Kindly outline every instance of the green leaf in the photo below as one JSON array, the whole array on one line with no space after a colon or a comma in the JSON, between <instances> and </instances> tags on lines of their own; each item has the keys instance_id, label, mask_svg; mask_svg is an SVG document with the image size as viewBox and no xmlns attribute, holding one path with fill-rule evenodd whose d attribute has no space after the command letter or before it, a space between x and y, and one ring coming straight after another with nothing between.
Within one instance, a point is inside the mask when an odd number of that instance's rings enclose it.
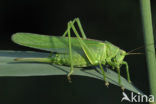
<instances>
[{"instance_id":1,"label":"green leaf","mask_svg":"<svg viewBox=\"0 0 156 104\"><path fill-rule=\"evenodd\" d=\"M41 76L58 75L67 75L67 74L69 71L70 67L54 65L45 63L38 63L18 62L14 61L15 58L24 57L48 57L49 53L45 53L28 51L0 51L0 77L5 77L24 76ZM103 76L98 68L93 67L91 68L74 68L74 72L73 75L84 76L85 76L102 80L103 82ZM110 83L115 85L119 86L118 81L118 77L117 73L109 69L107 69L106 73L107 79ZM133 85L129 83L128 82L125 78L121 77L121 82L124 88L134 92L137 93L143 94L142 92Z\"/></svg>"}]
</instances>

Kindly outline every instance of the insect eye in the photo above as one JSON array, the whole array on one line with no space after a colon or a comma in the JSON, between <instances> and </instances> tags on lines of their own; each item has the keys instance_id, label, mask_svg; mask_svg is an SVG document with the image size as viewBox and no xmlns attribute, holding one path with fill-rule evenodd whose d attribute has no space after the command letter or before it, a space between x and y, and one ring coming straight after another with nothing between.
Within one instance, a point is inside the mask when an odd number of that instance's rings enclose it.
<instances>
[{"instance_id":1,"label":"insect eye","mask_svg":"<svg viewBox=\"0 0 156 104\"><path fill-rule=\"evenodd\" d=\"M122 55L122 52L120 52L120 55Z\"/></svg>"},{"instance_id":2,"label":"insect eye","mask_svg":"<svg viewBox=\"0 0 156 104\"><path fill-rule=\"evenodd\" d=\"M120 55L123 55L124 53L124 51L120 51Z\"/></svg>"}]
</instances>

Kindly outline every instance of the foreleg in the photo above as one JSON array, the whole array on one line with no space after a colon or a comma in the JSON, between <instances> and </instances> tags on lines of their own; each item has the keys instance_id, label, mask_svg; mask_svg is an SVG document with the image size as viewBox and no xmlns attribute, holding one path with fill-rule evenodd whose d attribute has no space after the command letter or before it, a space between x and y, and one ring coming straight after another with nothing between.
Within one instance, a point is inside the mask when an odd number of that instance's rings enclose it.
<instances>
[{"instance_id":1,"label":"foreleg","mask_svg":"<svg viewBox=\"0 0 156 104\"><path fill-rule=\"evenodd\" d=\"M129 83L131 83L129 71L128 63L125 61L123 61L122 65L123 63L126 67L127 79Z\"/></svg>"}]
</instances>

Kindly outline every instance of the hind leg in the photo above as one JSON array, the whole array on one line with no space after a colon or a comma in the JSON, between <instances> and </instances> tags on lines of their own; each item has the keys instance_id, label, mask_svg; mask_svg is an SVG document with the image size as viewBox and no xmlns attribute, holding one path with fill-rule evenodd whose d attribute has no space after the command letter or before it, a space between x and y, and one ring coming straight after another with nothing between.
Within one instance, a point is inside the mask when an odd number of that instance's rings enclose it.
<instances>
[{"instance_id":1,"label":"hind leg","mask_svg":"<svg viewBox=\"0 0 156 104\"><path fill-rule=\"evenodd\" d=\"M81 23L79 18L76 18L72 21L71 21L74 26L75 22L76 22L81 33L83 39L87 39L87 38L82 27ZM68 31L67 29L63 35L64 36L66 36L68 32Z\"/></svg>"},{"instance_id":2,"label":"hind leg","mask_svg":"<svg viewBox=\"0 0 156 104\"><path fill-rule=\"evenodd\" d=\"M72 54L72 48L71 43L72 45L71 40L70 30L71 28L70 23L68 23L67 32L68 30L68 38L69 46L69 50L70 62L71 66L70 67L70 71L67 76L68 81L71 82L71 77L70 77L72 74L74 70L73 67Z\"/></svg>"}]
</instances>

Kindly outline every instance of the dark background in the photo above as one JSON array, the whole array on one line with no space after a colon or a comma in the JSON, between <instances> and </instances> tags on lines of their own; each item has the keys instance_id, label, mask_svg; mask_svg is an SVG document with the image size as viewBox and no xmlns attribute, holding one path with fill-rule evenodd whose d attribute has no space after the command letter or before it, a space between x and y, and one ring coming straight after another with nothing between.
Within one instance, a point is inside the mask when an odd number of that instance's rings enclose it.
<instances>
[{"instance_id":1,"label":"dark background","mask_svg":"<svg viewBox=\"0 0 156 104\"><path fill-rule=\"evenodd\" d=\"M127 51L129 51L133 49L143 45L143 36L141 18L139 0L73 0L10 0L0 0L0 50L30 50L32 49L17 45L12 42L10 38L13 33L20 32L26 32L42 34L57 35L62 35L66 29L67 23L70 19L71 20L76 17L79 17L82 23L82 25L88 37L99 40L105 40L109 41ZM69 84L66 79L66 76L49 76L45 77L6 77L0 78L0 104L82 104L121 104L122 93L121 89L117 86L111 85L107 89L103 81L102 81L85 77L72 76L73 83ZM149 91L148 75L146 65L145 55L134 55L130 56L127 56L125 60L129 63L131 79L134 84L145 93L148 95ZM152 6L153 20L154 32L155 34L156 20L156 2L152 0ZM125 71L122 67L122 75L125 75ZM138 50L138 52L144 52L143 48L142 50ZM129 90L125 92L130 94Z\"/></svg>"}]
</instances>

